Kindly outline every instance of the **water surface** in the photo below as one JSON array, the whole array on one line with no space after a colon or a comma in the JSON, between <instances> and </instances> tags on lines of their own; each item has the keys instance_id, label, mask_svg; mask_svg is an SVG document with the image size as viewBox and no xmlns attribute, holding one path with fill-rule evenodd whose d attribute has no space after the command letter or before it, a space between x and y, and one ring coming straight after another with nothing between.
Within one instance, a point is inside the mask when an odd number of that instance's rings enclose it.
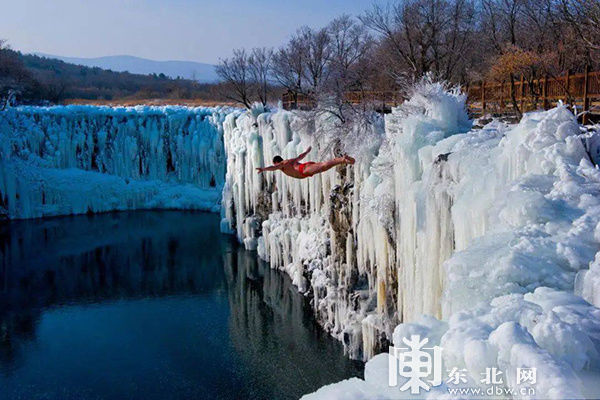
<instances>
[{"instance_id":1,"label":"water surface","mask_svg":"<svg viewBox=\"0 0 600 400\"><path fill-rule=\"evenodd\" d=\"M298 294L287 277L257 261L255 254L243 250L228 236L218 233L218 216L206 213L143 211L13 222L0 225L0 399L294 399L323 385L362 374L362 365L344 358L341 345L316 326L304 297Z\"/></svg>"}]
</instances>

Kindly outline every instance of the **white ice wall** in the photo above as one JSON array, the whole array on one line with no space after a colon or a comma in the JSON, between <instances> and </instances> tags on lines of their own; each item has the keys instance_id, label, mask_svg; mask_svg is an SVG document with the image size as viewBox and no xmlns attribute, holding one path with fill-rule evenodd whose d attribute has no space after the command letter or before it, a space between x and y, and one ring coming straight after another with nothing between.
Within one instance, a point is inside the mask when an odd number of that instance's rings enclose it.
<instances>
[{"instance_id":1,"label":"white ice wall","mask_svg":"<svg viewBox=\"0 0 600 400\"><path fill-rule=\"evenodd\" d=\"M410 100L386 116L384 130L361 131L365 146L354 167L342 167L305 180L292 179L278 172L259 175L253 169L269 163L273 155L294 156L312 144L313 151L306 160L329 157L326 133L329 121L291 112L231 115L225 123L225 143L228 159L223 226L274 266L288 272L299 289L312 297L316 315L323 326L344 343L352 356L368 359L391 338L412 331L433 336L445 348L444 361L472 371L473 385L483 364L514 372L516 367L535 366L545 374L537 396L555 398L566 393L581 394L580 376L599 377L600 315L597 309L574 294L576 272L581 271L576 292L591 302L597 302L597 264L587 270L600 246L600 207L600 173L587 156L595 151L585 148L580 129L573 115L563 105L548 111L527 114L515 127L496 121L473 131L464 108L464 97L433 83L418 87ZM373 369L381 375L374 381L387 383L387 364L373 359ZM352 393L345 385L321 392L325 397ZM372 385L368 382L354 389L363 395ZM390 394L383 390L370 392L373 396ZM566 337L573 339L573 346L563 344ZM423 314L438 318L423 320Z\"/></svg>"},{"instance_id":2,"label":"white ice wall","mask_svg":"<svg viewBox=\"0 0 600 400\"><path fill-rule=\"evenodd\" d=\"M8 218L24 218L114 210L147 208L217 209L225 171L225 158L222 135L222 125L227 109L173 107L137 107L121 108L82 106L61 106L57 107L20 107L0 112L0 206Z\"/></svg>"},{"instance_id":3,"label":"white ice wall","mask_svg":"<svg viewBox=\"0 0 600 400\"><path fill-rule=\"evenodd\" d=\"M348 248L347 258L354 258L354 236L348 232L336 240L331 221L335 213L333 207L336 200L332 194L342 191L344 184L353 180L344 181L335 169L305 180L292 179L279 173L258 174L254 168L270 164L273 156L293 157L311 145L313 149L305 161L315 160L326 144L314 136L314 123L287 112L280 111L275 113L247 113L228 116L224 124L225 146L227 154L227 175L223 201L224 209L223 230L234 232L248 249L257 249L262 258L270 261L272 267L285 269L290 275L295 285L303 292L309 291L313 294L315 311L323 325L334 335L344 341L356 352L355 357L360 357L361 339L361 321L366 315L373 282L367 282L366 273L361 278L362 294L354 290L356 283L348 283L353 278L342 273L347 260L339 258L339 252L331 249ZM353 204L351 190L337 206L348 208L342 214L350 215ZM360 174L363 167L358 162L353 171L347 170L348 174ZM343 234L351 227L338 227Z\"/></svg>"},{"instance_id":4,"label":"white ice wall","mask_svg":"<svg viewBox=\"0 0 600 400\"><path fill-rule=\"evenodd\" d=\"M441 316L442 274L440 265L453 251L453 239L449 224L449 198L442 192L429 192L424 176L436 181L439 168L433 166L435 157L427 152L427 147L448 136L469 130L471 125L464 107L464 97L458 93L445 91L441 85L429 85L385 119L385 131L381 124L354 128L337 146L355 155L357 162L353 167L340 167L304 180L291 179L279 173L256 174L255 168L269 164L274 155L295 156L309 146L313 148L306 161L333 157L331 150L336 144L330 132L335 121L328 117L281 111L274 113L247 113L228 116L224 125L227 157L227 175L224 196L225 213L224 230L233 230L248 249L254 249L274 267L286 269L299 289L312 295L315 311L324 327L343 342L353 357L368 359L390 336L397 321L410 320L424 312Z\"/></svg>"}]
</instances>

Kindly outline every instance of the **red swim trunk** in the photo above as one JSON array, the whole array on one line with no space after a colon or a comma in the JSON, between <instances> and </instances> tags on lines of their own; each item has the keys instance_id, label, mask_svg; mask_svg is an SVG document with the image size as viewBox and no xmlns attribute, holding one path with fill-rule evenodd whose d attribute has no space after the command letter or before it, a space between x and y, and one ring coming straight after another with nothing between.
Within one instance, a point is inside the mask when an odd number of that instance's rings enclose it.
<instances>
[{"instance_id":1,"label":"red swim trunk","mask_svg":"<svg viewBox=\"0 0 600 400\"><path fill-rule=\"evenodd\" d=\"M299 163L297 168L300 173L304 175L304 170L307 165L311 165L316 163L314 162L308 162L304 163Z\"/></svg>"}]
</instances>

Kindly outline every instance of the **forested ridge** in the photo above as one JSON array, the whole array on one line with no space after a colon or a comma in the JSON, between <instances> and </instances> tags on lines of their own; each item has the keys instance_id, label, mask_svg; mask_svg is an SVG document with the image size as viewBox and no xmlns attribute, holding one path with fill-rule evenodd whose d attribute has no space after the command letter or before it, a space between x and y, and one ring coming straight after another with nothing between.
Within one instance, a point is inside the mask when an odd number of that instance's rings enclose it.
<instances>
[{"instance_id":1,"label":"forested ridge","mask_svg":"<svg viewBox=\"0 0 600 400\"><path fill-rule=\"evenodd\" d=\"M19 52L8 47L2 42L0 46L0 98L6 97L9 91L15 93L19 102L35 104L48 103L60 103L69 99L97 100L140 99L199 99L216 101L224 100L219 93L218 85L200 83L187 79L172 79L162 74L145 75L114 71L72 64L59 60Z\"/></svg>"}]
</instances>

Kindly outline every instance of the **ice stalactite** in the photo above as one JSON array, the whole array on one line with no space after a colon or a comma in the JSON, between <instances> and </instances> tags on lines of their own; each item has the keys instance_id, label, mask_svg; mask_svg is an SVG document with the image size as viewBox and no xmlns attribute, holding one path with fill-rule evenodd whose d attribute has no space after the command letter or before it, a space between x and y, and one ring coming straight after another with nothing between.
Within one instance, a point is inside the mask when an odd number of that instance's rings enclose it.
<instances>
[{"instance_id":1,"label":"ice stalactite","mask_svg":"<svg viewBox=\"0 0 600 400\"><path fill-rule=\"evenodd\" d=\"M222 123L227 110L203 108L169 107L142 107L120 108L82 106L65 106L61 107L18 107L0 113L0 190L3 207L9 218L24 218L125 209L150 208L218 209L218 200L224 181L225 156L222 137Z\"/></svg>"},{"instance_id":2,"label":"ice stalactite","mask_svg":"<svg viewBox=\"0 0 600 400\"><path fill-rule=\"evenodd\" d=\"M266 163L276 154L291 158L312 144L308 161L320 154L329 138L314 133L327 131L328 121L297 112L246 113L228 117L224 135L228 156L224 229L231 229L273 267L288 271L298 289L311 297L318 320L332 335L343 341L351 357L369 358L367 380L328 388L315 394L367 393L395 398L398 393L378 385L387 381L387 363L375 355L389 339L398 343L400 335L416 332L445 347L444 362L474 371L469 382L477 387L479 369L484 365L514 372L516 368L534 366L547 375L540 383L538 397L550 397L570 391L581 395L578 379L587 374L594 375L600 360L600 326L597 309L574 294L579 294L592 303L597 302L597 264L591 263L600 247L598 194L600 190L600 173L590 160L592 137L583 138L575 117L562 104L550 111L527 113L517 126L495 121L473 130L465 110L465 96L434 83L425 83L416 88L412 98L386 116L383 130L371 127L380 140L369 148L369 132L364 132L364 152L353 167L335 170L300 181L277 173L247 175ZM576 338L582 350L563 350L561 336ZM506 388L514 388L514 381L506 381Z\"/></svg>"},{"instance_id":3,"label":"ice stalactite","mask_svg":"<svg viewBox=\"0 0 600 400\"><path fill-rule=\"evenodd\" d=\"M422 181L413 183L409 189L416 196L403 199L398 222L402 230L415 226L416 238L407 229L400 242L409 239L415 246L406 261L416 260L417 269L426 272L419 281L417 270L409 274L410 281L399 282L400 290L408 284L414 287L414 305L403 305L403 321L394 331L393 342L401 346L401 338L416 334L430 338L430 344L443 347L444 368L468 371L467 381L460 386L485 389L479 373L494 366L504 372L504 388L514 391L520 389L515 380L517 368L536 368L538 377L533 398L595 398L594 385L600 375L600 310L593 306L597 301L597 263L594 259L600 246L600 238L597 234L600 224L600 173L587 156L596 153L581 136L581 128L567 107L560 105L550 111L527 113L518 125L511 126L495 121L480 129L443 138L418 151L423 168ZM391 388L387 385L387 354L372 359L367 365L366 381L345 382L322 389L309 398L334 398L343 392L345 398L361 398L366 393L377 398L397 398L399 387ZM449 396L447 384L432 389L432 397ZM438 305L430 303L437 293L443 293ZM418 313L435 315L440 311L442 321Z\"/></svg>"},{"instance_id":4,"label":"ice stalactite","mask_svg":"<svg viewBox=\"0 0 600 400\"><path fill-rule=\"evenodd\" d=\"M285 269L301 292L312 295L314 311L322 325L335 336L347 344L354 357L361 357L362 340L361 321L367 310L370 293L366 286L368 278L356 268L354 246L356 226L352 217L356 187L352 188L352 181L335 169L302 181L270 173L258 174L255 169L270 163L275 154L287 158L295 156L311 145L313 149L306 160L314 159L326 145L314 136L314 122L286 112L268 113L248 113L229 115L224 124L225 146L227 153L227 170L223 201L224 207L223 230L234 232L248 249L257 249L260 256L269 261L272 267ZM346 167L337 167L341 171Z\"/></svg>"},{"instance_id":5,"label":"ice stalactite","mask_svg":"<svg viewBox=\"0 0 600 400\"><path fill-rule=\"evenodd\" d=\"M468 131L472 125L466 114L464 96L455 91L446 91L442 84L424 84L416 87L413 96L386 119L386 132L389 138L390 150L383 153L391 158L394 174L393 183L396 208L396 247L398 283L398 312L400 321L411 321L421 314L441 315L440 303L443 275L441 268L442 263L454 250L454 235L450 209L452 202L448 189L452 176L446 161L449 152L434 151L433 146L445 138Z\"/></svg>"},{"instance_id":6,"label":"ice stalactite","mask_svg":"<svg viewBox=\"0 0 600 400\"><path fill-rule=\"evenodd\" d=\"M447 175L441 161L433 172L431 155L425 149L441 139L469 129L471 124L464 108L464 97L457 92L447 92L442 85L427 85L385 120L385 129L377 124L355 128L354 136L360 143L354 149L358 162L352 167L340 167L304 180L291 179L278 173L257 174L254 169L269 163L273 156L293 157L311 145L313 149L307 160L317 156L332 157L331 153L322 153L333 138L315 133L332 131L331 120L325 117L279 111L274 113L247 113L228 116L224 126L228 160L226 186L224 193L225 216L223 227L224 231L234 231L247 248L254 249L274 267L286 270L300 290L311 296L318 319L327 330L344 342L351 357L368 359L385 346L395 324L425 312L441 316L442 273L441 264L453 250L453 233L450 221L451 197L442 190L430 193L426 190L431 184L423 181L429 174L442 181ZM429 237L435 237L435 243L430 243Z\"/></svg>"}]
</instances>

